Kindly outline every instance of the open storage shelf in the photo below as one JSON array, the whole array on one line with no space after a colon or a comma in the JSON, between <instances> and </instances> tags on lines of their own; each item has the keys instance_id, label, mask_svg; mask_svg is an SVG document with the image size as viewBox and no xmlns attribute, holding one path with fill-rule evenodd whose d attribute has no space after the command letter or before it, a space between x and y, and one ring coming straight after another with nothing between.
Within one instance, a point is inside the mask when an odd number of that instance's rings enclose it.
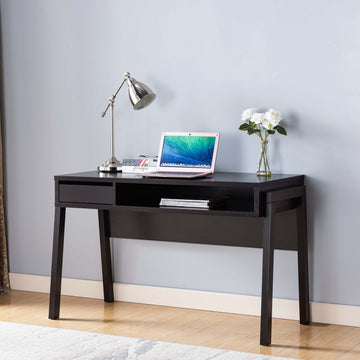
<instances>
[{"instance_id":1,"label":"open storage shelf","mask_svg":"<svg viewBox=\"0 0 360 360\"><path fill-rule=\"evenodd\" d=\"M244 215L258 215L258 192L253 189L242 189L231 187L221 187L211 188L205 186L189 184L189 186L163 185L129 183L116 184L116 206L124 207L128 207L134 210L142 208L143 211L150 210L158 211L191 212L195 212L200 213L209 212L227 215L234 212L240 212ZM223 200L220 206L210 210L206 209L173 207L158 207L162 198L178 199L203 200L218 199Z\"/></svg>"}]
</instances>

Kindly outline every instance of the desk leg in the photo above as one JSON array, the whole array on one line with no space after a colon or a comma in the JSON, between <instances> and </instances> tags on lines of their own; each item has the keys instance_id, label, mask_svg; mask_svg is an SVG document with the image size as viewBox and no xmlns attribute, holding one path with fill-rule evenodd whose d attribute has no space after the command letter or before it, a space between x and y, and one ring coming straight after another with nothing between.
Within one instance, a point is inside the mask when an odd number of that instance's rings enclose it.
<instances>
[{"instance_id":1,"label":"desk leg","mask_svg":"<svg viewBox=\"0 0 360 360\"><path fill-rule=\"evenodd\" d=\"M61 289L62 266L63 258L64 233L65 221L65 212L66 208L62 207L55 207L54 233L53 240L52 264L51 275L50 299L49 308L49 318L54 320L59 318L60 305Z\"/></svg>"},{"instance_id":2,"label":"desk leg","mask_svg":"<svg viewBox=\"0 0 360 360\"><path fill-rule=\"evenodd\" d=\"M297 227L298 249L298 265L299 301L300 319L300 323L305 325L310 323L309 291L308 261L308 251L307 228L307 221L306 198L306 191L304 187L304 193L301 199L301 203L297 209Z\"/></svg>"},{"instance_id":3,"label":"desk leg","mask_svg":"<svg viewBox=\"0 0 360 360\"><path fill-rule=\"evenodd\" d=\"M101 256L102 266L103 283L104 299L105 302L114 302L113 287L112 264L111 262L110 239L110 231L109 210L98 210L99 227L100 237Z\"/></svg>"},{"instance_id":4,"label":"desk leg","mask_svg":"<svg viewBox=\"0 0 360 360\"><path fill-rule=\"evenodd\" d=\"M274 236L275 214L275 205L271 203L267 203L266 214L264 219L263 236L263 258L262 281L262 293L261 316L260 344L266 346L271 343L272 311L273 283L273 272L274 250Z\"/></svg>"}]
</instances>

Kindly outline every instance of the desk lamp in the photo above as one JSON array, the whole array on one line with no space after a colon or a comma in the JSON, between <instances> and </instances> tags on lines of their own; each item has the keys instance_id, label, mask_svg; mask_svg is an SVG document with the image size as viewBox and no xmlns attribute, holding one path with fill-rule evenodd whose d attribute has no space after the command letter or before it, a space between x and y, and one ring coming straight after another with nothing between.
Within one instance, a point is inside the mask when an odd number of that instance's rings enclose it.
<instances>
[{"instance_id":1,"label":"desk lamp","mask_svg":"<svg viewBox=\"0 0 360 360\"><path fill-rule=\"evenodd\" d=\"M114 155L114 114L113 109L115 98L126 81L128 85L128 91L130 100L133 106L134 110L138 110L143 108L152 103L156 96L149 87L139 82L130 76L131 75L127 72L123 75L123 80L122 82L114 94L109 98L107 106L102 114L102 118L105 116L109 108L111 109L111 135L110 139L111 145L111 155L110 159L106 161L102 166L98 166L98 171L103 172L122 172L122 164L118 161Z\"/></svg>"}]
</instances>

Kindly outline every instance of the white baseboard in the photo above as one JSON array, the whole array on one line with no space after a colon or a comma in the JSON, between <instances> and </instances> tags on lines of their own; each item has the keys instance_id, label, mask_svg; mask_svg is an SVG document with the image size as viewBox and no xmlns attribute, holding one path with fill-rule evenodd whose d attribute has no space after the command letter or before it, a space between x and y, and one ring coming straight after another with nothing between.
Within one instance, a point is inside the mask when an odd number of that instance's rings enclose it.
<instances>
[{"instance_id":1,"label":"white baseboard","mask_svg":"<svg viewBox=\"0 0 360 360\"><path fill-rule=\"evenodd\" d=\"M258 316L260 315L261 297L193 290L148 286L114 283L114 297L116 301L120 301L186 308ZM360 306L352 306L312 302L311 307L311 322L353 326L360 327ZM62 278L62 295L102 299L103 295L102 282L77 279ZM50 277L10 273L10 281L12 290L18 290L49 293L50 285ZM294 320L299 320L298 300L273 299L273 317Z\"/></svg>"}]
</instances>

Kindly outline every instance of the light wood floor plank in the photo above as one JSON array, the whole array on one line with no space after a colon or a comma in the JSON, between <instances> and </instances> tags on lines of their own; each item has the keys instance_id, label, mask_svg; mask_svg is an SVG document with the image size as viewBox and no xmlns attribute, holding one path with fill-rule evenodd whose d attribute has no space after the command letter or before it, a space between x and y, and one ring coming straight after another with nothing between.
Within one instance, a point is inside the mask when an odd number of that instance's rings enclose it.
<instances>
[{"instance_id":1,"label":"light wood floor plank","mask_svg":"<svg viewBox=\"0 0 360 360\"><path fill-rule=\"evenodd\" d=\"M321 324L301 325L296 321L277 319L273 319L273 344L269 347L259 346L259 333L260 321L258 317L149 305L119 302L105 303L101 300L63 296L61 300L61 318L55 321L48 319L48 302L49 298L47 294L18 291L11 291L7 294L0 296L0 320L12 322L108 334L212 347L245 352L287 357L306 360L360 360L360 328Z\"/></svg>"}]
</instances>

